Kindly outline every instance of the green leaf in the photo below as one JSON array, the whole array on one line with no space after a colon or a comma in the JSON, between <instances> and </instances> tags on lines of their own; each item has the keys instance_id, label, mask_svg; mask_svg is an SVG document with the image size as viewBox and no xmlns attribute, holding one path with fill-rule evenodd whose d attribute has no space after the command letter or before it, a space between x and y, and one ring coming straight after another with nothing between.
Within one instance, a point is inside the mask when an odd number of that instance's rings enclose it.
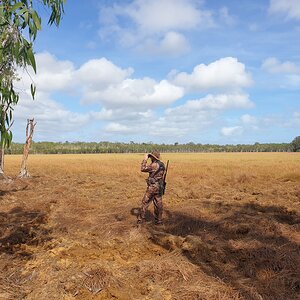
<instances>
[{"instance_id":1,"label":"green leaf","mask_svg":"<svg viewBox=\"0 0 300 300\"><path fill-rule=\"evenodd\" d=\"M31 86L31 94L33 99L35 99L36 85L35 87L32 83Z\"/></svg>"},{"instance_id":2,"label":"green leaf","mask_svg":"<svg viewBox=\"0 0 300 300\"><path fill-rule=\"evenodd\" d=\"M12 131L10 131L9 136L10 144L11 144L13 136Z\"/></svg>"},{"instance_id":3,"label":"green leaf","mask_svg":"<svg viewBox=\"0 0 300 300\"><path fill-rule=\"evenodd\" d=\"M23 6L23 3L19 2L18 2L12 6L11 10L14 11L18 9Z\"/></svg>"},{"instance_id":4,"label":"green leaf","mask_svg":"<svg viewBox=\"0 0 300 300\"><path fill-rule=\"evenodd\" d=\"M39 18L39 17L36 12L37 11L33 11L32 13L32 17L35 25L37 29L37 30L41 30L41 18Z\"/></svg>"},{"instance_id":5,"label":"green leaf","mask_svg":"<svg viewBox=\"0 0 300 300\"><path fill-rule=\"evenodd\" d=\"M28 25L29 21L29 13L27 10L25 13L24 11L23 17L24 15L25 24Z\"/></svg>"},{"instance_id":6,"label":"green leaf","mask_svg":"<svg viewBox=\"0 0 300 300\"><path fill-rule=\"evenodd\" d=\"M32 67L35 73L36 73L36 64L34 55L32 51L32 48L29 48L27 52L27 56L29 60L30 64Z\"/></svg>"},{"instance_id":7,"label":"green leaf","mask_svg":"<svg viewBox=\"0 0 300 300\"><path fill-rule=\"evenodd\" d=\"M22 15L27 11L28 11L26 7L25 7L21 9L17 12L18 15Z\"/></svg>"}]
</instances>

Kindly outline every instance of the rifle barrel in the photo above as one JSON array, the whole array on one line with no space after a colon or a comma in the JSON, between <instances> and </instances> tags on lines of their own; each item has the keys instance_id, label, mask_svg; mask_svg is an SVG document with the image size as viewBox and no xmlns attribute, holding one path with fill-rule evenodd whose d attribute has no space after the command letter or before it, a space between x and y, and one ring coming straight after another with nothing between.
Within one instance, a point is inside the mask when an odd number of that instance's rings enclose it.
<instances>
[{"instance_id":1,"label":"rifle barrel","mask_svg":"<svg viewBox=\"0 0 300 300\"><path fill-rule=\"evenodd\" d=\"M165 181L168 169L169 161L168 159L167 163L164 175L163 180L164 178L164 182Z\"/></svg>"}]
</instances>

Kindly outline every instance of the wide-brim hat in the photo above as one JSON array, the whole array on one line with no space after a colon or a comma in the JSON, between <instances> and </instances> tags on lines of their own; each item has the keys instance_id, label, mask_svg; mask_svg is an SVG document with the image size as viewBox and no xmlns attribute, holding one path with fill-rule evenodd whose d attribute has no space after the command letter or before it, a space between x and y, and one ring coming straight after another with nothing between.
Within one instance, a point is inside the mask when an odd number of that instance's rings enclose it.
<instances>
[{"instance_id":1,"label":"wide-brim hat","mask_svg":"<svg viewBox=\"0 0 300 300\"><path fill-rule=\"evenodd\" d=\"M154 159L159 160L160 158L160 153L157 151L151 151L153 152L149 153L149 156L152 156Z\"/></svg>"}]
</instances>

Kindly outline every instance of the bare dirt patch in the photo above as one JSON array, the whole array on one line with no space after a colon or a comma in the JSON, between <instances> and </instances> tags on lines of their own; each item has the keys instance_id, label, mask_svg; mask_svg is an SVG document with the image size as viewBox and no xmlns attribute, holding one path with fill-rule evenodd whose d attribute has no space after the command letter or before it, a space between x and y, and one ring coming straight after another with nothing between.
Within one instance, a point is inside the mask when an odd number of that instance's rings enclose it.
<instances>
[{"instance_id":1,"label":"bare dirt patch","mask_svg":"<svg viewBox=\"0 0 300 300\"><path fill-rule=\"evenodd\" d=\"M145 187L145 174L139 173L139 166L142 155L58 155L30 156L29 169L34 178L0 184L0 299L192 299L297 299L300 291L300 261L299 172L300 155L277 154L164 154L163 158L171 160L165 204L164 225L154 226L151 210L147 216L148 223L136 228L136 216ZM20 156L9 156L6 165L10 177L17 173Z\"/></svg>"}]
</instances>

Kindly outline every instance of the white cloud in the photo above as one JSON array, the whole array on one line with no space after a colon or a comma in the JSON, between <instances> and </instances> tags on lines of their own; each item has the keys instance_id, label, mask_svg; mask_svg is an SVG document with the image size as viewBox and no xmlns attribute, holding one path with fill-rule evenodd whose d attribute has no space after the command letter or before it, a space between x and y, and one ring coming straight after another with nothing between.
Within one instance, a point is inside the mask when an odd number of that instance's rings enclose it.
<instances>
[{"instance_id":1,"label":"white cloud","mask_svg":"<svg viewBox=\"0 0 300 300\"><path fill-rule=\"evenodd\" d=\"M49 53L45 52L36 54L37 70L37 75L30 70L28 74L22 70L18 70L21 80L15 82L15 86L20 96L20 100L14 111L14 117L16 121L15 128L21 128L14 131L19 133L25 125L28 118L34 118L37 122L35 136L39 139L50 139L59 140L63 135L77 130L88 123L90 119L90 115L71 111L51 98L51 94L57 92L70 92L74 87L75 75L76 71L72 62L59 60L54 56ZM36 85L37 90L35 100L32 100L29 89L32 82Z\"/></svg>"},{"instance_id":2,"label":"white cloud","mask_svg":"<svg viewBox=\"0 0 300 300\"><path fill-rule=\"evenodd\" d=\"M164 54L178 55L183 54L189 51L189 45L185 37L181 34L174 32L168 32L164 37L160 44L160 51Z\"/></svg>"},{"instance_id":3,"label":"white cloud","mask_svg":"<svg viewBox=\"0 0 300 300\"><path fill-rule=\"evenodd\" d=\"M96 112L92 112L90 113L93 118L97 120L114 121L123 121L127 122L131 121L135 122L140 121L147 121L154 116L154 115L153 111L149 109L145 110L137 109L136 107L134 111L133 112L132 108L125 108L127 107L108 109L104 107L100 111Z\"/></svg>"},{"instance_id":4,"label":"white cloud","mask_svg":"<svg viewBox=\"0 0 300 300\"><path fill-rule=\"evenodd\" d=\"M143 132L147 132L147 136L162 137L168 140L172 140L175 138L182 139L211 130L223 123L222 116L223 111L233 109L247 109L253 106L253 104L248 95L240 93L234 94L208 95L201 99L188 101L184 104L171 108L166 109L163 116L157 117L154 112L145 112L146 116L138 118L137 116L133 117L133 121L117 119L109 128L109 132L113 132L121 134L123 129L126 132L137 133L138 131ZM147 118L151 119L151 122L148 122ZM119 125L126 126L121 128Z\"/></svg>"},{"instance_id":5,"label":"white cloud","mask_svg":"<svg viewBox=\"0 0 300 300\"><path fill-rule=\"evenodd\" d=\"M37 123L35 131L35 138L42 140L61 140L66 133L77 132L84 126L88 124L91 119L89 113L81 113L73 112L67 109L62 105L53 100L45 93L37 92L36 96L38 100L32 100L30 94L21 92L21 99L16 107L15 106L14 117L16 123L14 132L17 132L17 136L22 132L28 118L34 118Z\"/></svg>"},{"instance_id":6,"label":"white cloud","mask_svg":"<svg viewBox=\"0 0 300 300\"><path fill-rule=\"evenodd\" d=\"M253 106L253 104L250 100L248 95L242 94L221 94L219 95L210 95L198 100L189 100L184 104L171 108L165 109L165 115L157 120L151 123L151 133L160 136L167 136L171 134L174 137L183 137L186 135L192 135L202 133L206 131L211 130L223 122L221 116L223 111L230 109L249 108Z\"/></svg>"},{"instance_id":7,"label":"white cloud","mask_svg":"<svg viewBox=\"0 0 300 300\"><path fill-rule=\"evenodd\" d=\"M105 127L105 131L108 133L125 134L131 134L138 131L140 129L136 128L131 128L125 125L120 124L115 122L111 122L113 123L110 123Z\"/></svg>"},{"instance_id":8,"label":"white cloud","mask_svg":"<svg viewBox=\"0 0 300 300\"><path fill-rule=\"evenodd\" d=\"M161 40L158 40L154 38L149 38L141 45L137 47L138 51L142 53L146 53L160 55L165 55L178 56L188 52L190 48L189 44L184 35L181 34L173 31L169 31L171 32L168 32L163 36Z\"/></svg>"},{"instance_id":9,"label":"white cloud","mask_svg":"<svg viewBox=\"0 0 300 300\"><path fill-rule=\"evenodd\" d=\"M181 98L184 94L183 88L175 85L166 80L157 81L151 78L146 77L141 79L130 78L133 73L133 68L121 68L105 58L95 59L89 60L77 69L75 69L72 63L68 61L59 61L52 55L48 53L36 54L39 65L38 74L31 74L31 79L25 72L22 80L16 83L19 90L24 91L29 89L32 78L36 84L38 91L48 94L59 91L67 91L79 94L82 99L82 103L96 103L105 105L106 108L115 107L126 107L131 106L147 108L155 107L172 103Z\"/></svg>"},{"instance_id":10,"label":"white cloud","mask_svg":"<svg viewBox=\"0 0 300 300\"><path fill-rule=\"evenodd\" d=\"M243 124L257 124L258 122L257 118L248 114L245 114L240 117L242 118L240 118Z\"/></svg>"},{"instance_id":11,"label":"white cloud","mask_svg":"<svg viewBox=\"0 0 300 300\"><path fill-rule=\"evenodd\" d=\"M175 75L174 80L175 84L185 87L189 90L196 91L201 91L210 89L214 88L229 89L237 89L250 86L252 83L251 75L245 71L245 65L239 62L236 58L230 57L225 57L212 63L208 65L202 64L196 66L191 74L184 72Z\"/></svg>"},{"instance_id":12,"label":"white cloud","mask_svg":"<svg viewBox=\"0 0 300 300\"><path fill-rule=\"evenodd\" d=\"M205 119L200 119L198 116L197 120L182 122L177 117L177 120L174 120L174 118L170 118L170 116L166 117L162 117L157 120L156 120L150 124L150 127L149 132L150 132L152 136L161 137L165 138L164 139L168 138L172 140L175 138L181 138L189 134L194 133L196 129L195 125L197 126L197 130L200 131L203 123L207 122L208 116L205 116Z\"/></svg>"},{"instance_id":13,"label":"white cloud","mask_svg":"<svg viewBox=\"0 0 300 300\"><path fill-rule=\"evenodd\" d=\"M183 0L135 0L130 3L122 5L112 5L101 9L99 18L101 25L99 32L100 37L109 39L113 38L124 47L128 47L136 49L140 52L155 55L180 55L186 53L189 49L189 44L183 33L192 30L196 30L213 27L215 26L211 12L201 8L201 1Z\"/></svg>"},{"instance_id":14,"label":"white cloud","mask_svg":"<svg viewBox=\"0 0 300 300\"><path fill-rule=\"evenodd\" d=\"M240 126L234 126L232 127L223 127L221 130L222 135L226 136L227 137L233 136L240 135L243 133L243 128Z\"/></svg>"},{"instance_id":15,"label":"white cloud","mask_svg":"<svg viewBox=\"0 0 300 300\"><path fill-rule=\"evenodd\" d=\"M250 115L249 114L245 114L240 117L240 123L244 130L249 129L255 130L259 130L260 127L263 127L267 125L267 124L266 120L261 119Z\"/></svg>"},{"instance_id":16,"label":"white cloud","mask_svg":"<svg viewBox=\"0 0 300 300\"><path fill-rule=\"evenodd\" d=\"M146 77L142 78L133 78L133 68L121 68L105 58L90 60L77 68L69 61L60 61L50 54L46 53L39 57L42 65L45 61L45 66L41 65L38 74L32 76L37 83L44 77L50 85L45 84L38 89L37 100L32 101L29 95L29 80L27 87L27 94L22 95L20 103L15 112L16 120L25 124L27 118L34 117L38 123L36 134L39 140L70 140L70 136L74 135L77 140L84 139L84 133L79 137L77 133L89 128L88 124L95 122L101 126L102 137L105 136L109 137L127 135L138 136L140 132L147 132L147 137L162 137L171 140L177 136L183 139L198 132L204 132L217 126L223 125L221 116L223 111L233 109L248 109L254 105L247 94L239 90L250 82L251 78L245 71L244 66L235 59L229 58L229 62L217 61L207 66L203 64L199 73L195 72L188 76L204 75L211 76L214 71L217 77L214 83L212 76L209 82L202 83L202 88L220 88L225 86L223 78L217 76L219 71L223 68L231 66L236 70L230 73L233 78L226 82L231 89L225 93L215 94L210 94L200 99L187 101L186 103L170 108L169 105L182 98L187 90L166 79L158 80ZM70 110L53 100L52 94L58 91L64 92L75 98L74 107ZM95 103L99 105L99 110L81 113L81 108L77 101L81 98L81 104ZM162 116L156 112L158 107L167 107ZM60 83L55 83L56 71L60 77ZM180 74L172 76L177 78Z\"/></svg>"},{"instance_id":17,"label":"white cloud","mask_svg":"<svg viewBox=\"0 0 300 300\"><path fill-rule=\"evenodd\" d=\"M35 102L31 98L29 90L31 79L25 72L21 81L16 82L16 86L20 93L21 99L15 111L16 126L20 128L20 124L26 123L26 119L34 117L38 123L35 136L42 140L49 136L61 141L66 134L82 130L85 125L94 121L111 122L103 129L103 133L112 134L134 134L155 115L153 109L162 106L167 105L181 98L184 94L183 88L178 87L166 80L157 81L151 78L130 78L133 72L132 68L121 68L105 58L89 60L77 69L69 61L59 61L50 53L37 54L39 63L38 74L30 74L35 83L39 83ZM70 111L52 99L51 94L58 91L70 93L82 99L81 103L98 103L102 110L85 113ZM79 105L76 110L80 109Z\"/></svg>"},{"instance_id":18,"label":"white cloud","mask_svg":"<svg viewBox=\"0 0 300 300\"><path fill-rule=\"evenodd\" d=\"M76 72L76 77L80 84L83 84L92 89L97 88L101 88L109 86L109 85L118 83L122 81L133 73L133 68L122 69L117 66L110 61L105 58L95 59L90 60L81 66Z\"/></svg>"},{"instance_id":19,"label":"white cloud","mask_svg":"<svg viewBox=\"0 0 300 300\"><path fill-rule=\"evenodd\" d=\"M183 115L190 115L193 113L198 113L199 111L212 110L219 111L217 110L236 109L240 108L245 109L250 108L254 106L253 102L249 99L249 95L240 93L234 94L226 94L212 95L210 94L201 99L197 100L188 100L185 104L172 108L166 110L167 114L172 114L176 112Z\"/></svg>"},{"instance_id":20,"label":"white cloud","mask_svg":"<svg viewBox=\"0 0 300 300\"><path fill-rule=\"evenodd\" d=\"M18 72L22 78L21 82L17 82L17 87L23 90L29 88L33 78L34 83L39 91L46 92L57 91L61 91L66 90L71 88L73 83L75 69L73 63L67 60L63 61L58 60L56 57L47 52L46 52L36 54L37 74L35 74L30 69L29 73L30 77L23 70L19 70Z\"/></svg>"},{"instance_id":21,"label":"white cloud","mask_svg":"<svg viewBox=\"0 0 300 300\"><path fill-rule=\"evenodd\" d=\"M280 62L277 58L273 57L272 57L265 59L262 64L262 68L267 71L271 73L286 73L290 74L295 73L300 74L300 66L298 66L294 63L290 61L282 62Z\"/></svg>"},{"instance_id":22,"label":"white cloud","mask_svg":"<svg viewBox=\"0 0 300 300\"><path fill-rule=\"evenodd\" d=\"M155 107L169 104L181 98L184 94L183 89L172 84L165 80L158 82L150 78L136 79L131 79L127 78L118 84L111 85L104 89L99 88L87 89L83 96L84 102L91 102L102 103L109 107L114 107L118 106L125 107L134 105L140 107Z\"/></svg>"},{"instance_id":23,"label":"white cloud","mask_svg":"<svg viewBox=\"0 0 300 300\"><path fill-rule=\"evenodd\" d=\"M208 11L202 10L197 5L195 1L187 0L136 0L124 10L124 13L131 17L132 19L143 32L163 32L171 30L183 30L195 28L199 26L208 27L213 25L212 14Z\"/></svg>"},{"instance_id":24,"label":"white cloud","mask_svg":"<svg viewBox=\"0 0 300 300\"><path fill-rule=\"evenodd\" d=\"M274 14L278 14L285 15L287 19L300 19L300 1L298 0L270 0L269 13Z\"/></svg>"},{"instance_id":25,"label":"white cloud","mask_svg":"<svg viewBox=\"0 0 300 300\"><path fill-rule=\"evenodd\" d=\"M300 85L300 66L293 62L289 61L282 62L277 59L278 58L272 57L264 60L262 64L262 69L272 74L279 74L280 78L280 83L275 85L277 86L284 89L299 89Z\"/></svg>"}]
</instances>

